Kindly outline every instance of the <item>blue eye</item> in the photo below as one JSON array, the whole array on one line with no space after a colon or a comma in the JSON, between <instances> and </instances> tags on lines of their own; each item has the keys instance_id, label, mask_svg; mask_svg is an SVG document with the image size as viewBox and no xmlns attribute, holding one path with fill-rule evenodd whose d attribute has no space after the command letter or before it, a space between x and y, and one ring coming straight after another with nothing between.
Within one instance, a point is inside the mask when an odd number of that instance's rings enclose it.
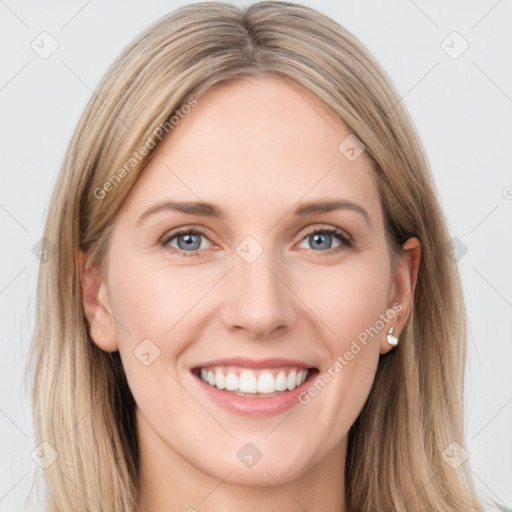
<instances>
[{"instance_id":1,"label":"blue eye","mask_svg":"<svg viewBox=\"0 0 512 512\"><path fill-rule=\"evenodd\" d=\"M203 232L193 229L188 229L177 232L166 238L162 242L163 246L172 248L178 253L184 256L193 256L198 255L198 251L201 247L201 237L206 237ZM170 242L176 239L178 247L170 245Z\"/></svg>"},{"instance_id":2,"label":"blue eye","mask_svg":"<svg viewBox=\"0 0 512 512\"><path fill-rule=\"evenodd\" d=\"M321 229L317 228L306 234L301 241L302 244L305 241L310 243L313 251L322 254L333 254L354 246L351 238L342 231L333 227L327 227ZM202 243L202 237L208 240L205 234L201 230L193 229L184 229L177 232L172 233L160 242L162 246L174 252L183 256L199 256ZM338 245L332 248L332 238L338 240ZM177 241L177 246L170 243L174 241Z\"/></svg>"},{"instance_id":3,"label":"blue eye","mask_svg":"<svg viewBox=\"0 0 512 512\"><path fill-rule=\"evenodd\" d=\"M330 254L338 252L346 248L349 248L353 246L352 240L339 229L331 227L326 227L328 228L315 229L306 234L303 240L310 243L314 251L324 253ZM338 240L338 245L332 248L332 239L334 238Z\"/></svg>"}]
</instances>

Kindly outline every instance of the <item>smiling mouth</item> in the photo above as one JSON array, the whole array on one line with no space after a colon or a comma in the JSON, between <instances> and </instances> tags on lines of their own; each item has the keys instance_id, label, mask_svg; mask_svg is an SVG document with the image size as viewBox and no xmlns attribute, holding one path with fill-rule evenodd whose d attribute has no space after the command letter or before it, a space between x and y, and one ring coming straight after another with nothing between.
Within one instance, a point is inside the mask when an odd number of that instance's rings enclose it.
<instances>
[{"instance_id":1,"label":"smiling mouth","mask_svg":"<svg viewBox=\"0 0 512 512\"><path fill-rule=\"evenodd\" d=\"M319 371L315 368L308 368L288 366L280 368L256 369L250 368L218 366L213 366L205 368L196 368L192 370L193 374L202 381L212 387L238 396L257 398L268 398L280 395L294 390L313 378Z\"/></svg>"}]
</instances>

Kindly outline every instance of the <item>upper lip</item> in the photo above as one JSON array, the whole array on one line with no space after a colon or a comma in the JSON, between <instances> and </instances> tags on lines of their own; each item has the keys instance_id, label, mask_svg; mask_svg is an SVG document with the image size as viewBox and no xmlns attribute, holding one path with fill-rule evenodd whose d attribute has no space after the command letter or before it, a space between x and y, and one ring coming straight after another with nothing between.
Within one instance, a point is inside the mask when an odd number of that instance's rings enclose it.
<instances>
[{"instance_id":1,"label":"upper lip","mask_svg":"<svg viewBox=\"0 0 512 512\"><path fill-rule=\"evenodd\" d=\"M243 357L233 357L231 358L227 358L207 361L193 367L193 369L202 368L206 368L216 366L231 366L245 368L272 368L285 367L314 368L314 366L310 364L292 359L277 358L256 360Z\"/></svg>"}]
</instances>

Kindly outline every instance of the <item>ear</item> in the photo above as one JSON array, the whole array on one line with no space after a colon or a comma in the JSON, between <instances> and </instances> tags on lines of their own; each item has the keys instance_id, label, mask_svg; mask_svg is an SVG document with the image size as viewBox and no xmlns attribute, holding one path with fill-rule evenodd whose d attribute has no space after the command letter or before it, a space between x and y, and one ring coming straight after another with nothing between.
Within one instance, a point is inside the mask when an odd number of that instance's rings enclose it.
<instances>
[{"instance_id":1,"label":"ear","mask_svg":"<svg viewBox=\"0 0 512 512\"><path fill-rule=\"evenodd\" d=\"M107 352L113 352L118 350L117 340L114 327L115 326L106 290L106 283L97 268L90 265L84 252L80 250L79 259L82 271L82 283L83 297L82 297L84 312L89 324L89 334L91 339L98 347Z\"/></svg>"},{"instance_id":2,"label":"ear","mask_svg":"<svg viewBox=\"0 0 512 512\"><path fill-rule=\"evenodd\" d=\"M411 237L403 244L397 264L395 274L393 278L393 297L388 307L396 312L395 316L386 324L384 336L381 341L380 353L384 354L393 349L393 345L388 344L386 335L390 327L394 325L394 336L399 337L411 312L413 299L421 256L421 248L419 240L415 237Z\"/></svg>"}]
</instances>

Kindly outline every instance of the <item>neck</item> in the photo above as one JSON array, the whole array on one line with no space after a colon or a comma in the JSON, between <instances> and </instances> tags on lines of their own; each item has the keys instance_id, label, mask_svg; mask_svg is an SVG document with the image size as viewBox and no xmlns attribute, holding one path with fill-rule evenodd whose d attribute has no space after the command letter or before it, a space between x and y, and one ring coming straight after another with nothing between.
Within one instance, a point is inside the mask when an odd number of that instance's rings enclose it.
<instances>
[{"instance_id":1,"label":"neck","mask_svg":"<svg viewBox=\"0 0 512 512\"><path fill-rule=\"evenodd\" d=\"M268 478L264 484L257 486L239 485L234 478L236 471L227 471L225 476L220 478L206 473L188 461L166 444L152 431L145 429L139 429L140 479L139 495L137 512L229 512L243 510L247 512L259 512L263 510L281 510L285 512L346 512L345 502L344 470L346 454L346 436L342 441L326 458L315 464L306 472L291 480L282 481L267 470Z\"/></svg>"}]
</instances>

